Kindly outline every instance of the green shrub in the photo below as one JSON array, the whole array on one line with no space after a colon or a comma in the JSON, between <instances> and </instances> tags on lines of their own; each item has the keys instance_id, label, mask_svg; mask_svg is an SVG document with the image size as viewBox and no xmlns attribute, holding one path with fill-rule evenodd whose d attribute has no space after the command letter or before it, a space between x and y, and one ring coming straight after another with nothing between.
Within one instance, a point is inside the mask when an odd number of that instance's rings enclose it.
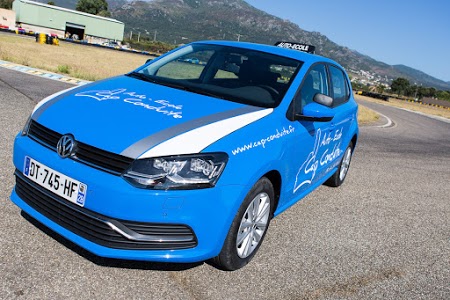
<instances>
[{"instance_id":1,"label":"green shrub","mask_svg":"<svg viewBox=\"0 0 450 300\"><path fill-rule=\"evenodd\" d=\"M57 70L59 73L68 74L70 73L70 67L67 65L58 65L57 68Z\"/></svg>"}]
</instances>

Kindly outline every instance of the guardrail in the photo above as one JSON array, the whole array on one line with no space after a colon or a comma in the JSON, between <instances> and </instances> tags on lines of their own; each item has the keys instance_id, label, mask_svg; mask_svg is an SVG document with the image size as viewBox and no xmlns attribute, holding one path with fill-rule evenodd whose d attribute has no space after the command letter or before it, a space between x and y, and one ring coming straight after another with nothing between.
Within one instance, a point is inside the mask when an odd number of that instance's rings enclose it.
<instances>
[{"instance_id":1,"label":"guardrail","mask_svg":"<svg viewBox=\"0 0 450 300\"><path fill-rule=\"evenodd\" d=\"M436 99L430 98L422 98L420 102L422 104L440 108L442 108L450 110L450 101Z\"/></svg>"}]
</instances>

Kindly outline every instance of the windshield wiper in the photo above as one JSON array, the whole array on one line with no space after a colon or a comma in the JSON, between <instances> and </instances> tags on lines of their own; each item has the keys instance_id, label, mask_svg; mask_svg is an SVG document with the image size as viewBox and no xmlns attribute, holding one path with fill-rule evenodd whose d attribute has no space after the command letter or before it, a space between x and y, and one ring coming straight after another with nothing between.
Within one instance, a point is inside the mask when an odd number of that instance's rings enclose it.
<instances>
[{"instance_id":1,"label":"windshield wiper","mask_svg":"<svg viewBox=\"0 0 450 300\"><path fill-rule=\"evenodd\" d=\"M143 73L136 72L132 72L125 75L133 77L146 81L154 83L157 83L157 81L150 77L150 76Z\"/></svg>"}]
</instances>

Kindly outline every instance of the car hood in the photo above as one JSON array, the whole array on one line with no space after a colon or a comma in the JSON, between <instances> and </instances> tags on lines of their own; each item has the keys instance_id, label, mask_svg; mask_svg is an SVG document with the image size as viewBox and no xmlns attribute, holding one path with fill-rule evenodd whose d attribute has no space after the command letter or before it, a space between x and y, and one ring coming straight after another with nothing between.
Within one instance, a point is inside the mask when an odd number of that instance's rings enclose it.
<instances>
[{"instance_id":1,"label":"car hood","mask_svg":"<svg viewBox=\"0 0 450 300\"><path fill-rule=\"evenodd\" d=\"M42 125L61 134L71 134L79 141L101 149L133 158L197 153L216 141L237 130L270 114L272 110L232 102L151 83L126 76L120 76L71 89L51 96L39 103L32 115L32 119Z\"/></svg>"}]
</instances>

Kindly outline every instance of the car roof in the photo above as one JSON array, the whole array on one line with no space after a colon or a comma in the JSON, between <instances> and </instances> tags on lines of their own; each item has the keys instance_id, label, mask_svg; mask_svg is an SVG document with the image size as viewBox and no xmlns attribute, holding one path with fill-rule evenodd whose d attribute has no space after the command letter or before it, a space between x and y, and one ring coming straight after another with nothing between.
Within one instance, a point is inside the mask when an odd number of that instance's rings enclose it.
<instances>
[{"instance_id":1,"label":"car roof","mask_svg":"<svg viewBox=\"0 0 450 300\"><path fill-rule=\"evenodd\" d=\"M343 69L341 65L334 61L328 58L315 54L311 54L297 50L294 50L275 46L260 44L246 42L226 41L199 41L191 44L204 44L219 45L235 47L254 50L273 54L285 57L290 58L296 59L306 63L313 64L317 62L326 62L334 64L339 66Z\"/></svg>"}]
</instances>

